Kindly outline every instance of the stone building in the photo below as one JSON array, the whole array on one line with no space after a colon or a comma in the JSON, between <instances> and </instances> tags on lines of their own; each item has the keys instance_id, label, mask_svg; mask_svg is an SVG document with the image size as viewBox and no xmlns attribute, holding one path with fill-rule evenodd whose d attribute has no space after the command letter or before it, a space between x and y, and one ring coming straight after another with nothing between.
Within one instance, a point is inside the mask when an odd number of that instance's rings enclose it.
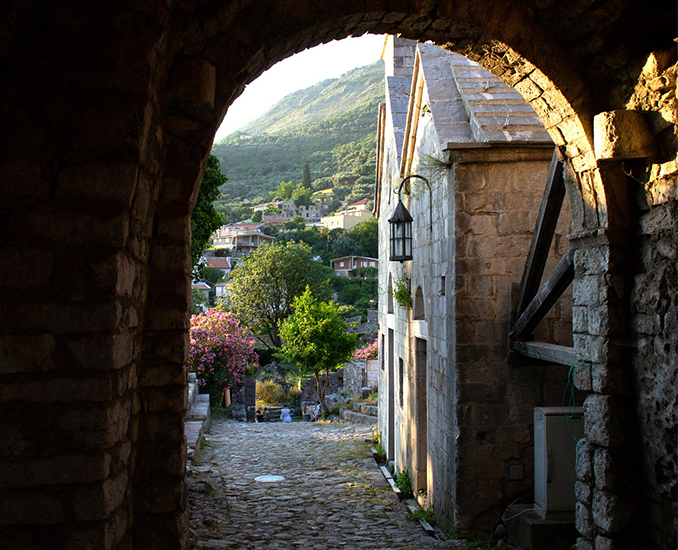
<instances>
[{"instance_id":1,"label":"stone building","mask_svg":"<svg viewBox=\"0 0 678 550\"><path fill-rule=\"evenodd\" d=\"M1 5L0 47L0 434L0 547L32 549L181 549L187 542L184 423L187 395L186 351L190 295L189 220L215 132L234 99L268 67L302 49L350 35L389 33L424 42L432 41L477 62L511 86L534 108L564 159L571 226L569 240L574 251L573 342L576 355L575 384L585 395L585 437L577 452L577 509L578 549L675 548L677 519L676 394L678 208L676 114L676 9L675 2L506 0L436 0L337 2L261 0L257 2L116 1L49 3L9 0Z\"/></svg>"},{"instance_id":2,"label":"stone building","mask_svg":"<svg viewBox=\"0 0 678 550\"><path fill-rule=\"evenodd\" d=\"M531 499L532 450L531 426L534 406L560 405L568 379L568 367L509 359L508 339L512 289L517 289L523 272L555 147L536 114L518 93L474 62L436 46L388 36L386 44L386 103L380 115L376 205L380 231L379 276L381 292L379 310L381 366L379 387L380 430L388 458L394 459L396 469L409 471L415 491L424 491L442 523L454 524L458 530L477 535L492 529L509 502L524 497ZM400 181L410 174L424 175L429 184L400 191L413 220L412 262L389 262L389 221L397 206ZM533 334L535 340L572 347L572 293L565 293ZM564 207L551 246L549 271L568 249L569 211ZM405 283L412 305L398 305L397 286Z\"/></svg>"},{"instance_id":3,"label":"stone building","mask_svg":"<svg viewBox=\"0 0 678 550\"><path fill-rule=\"evenodd\" d=\"M341 211L329 216L322 217L321 221L325 228L330 230L339 228L344 229L350 229L372 217L371 213L361 208L354 209L349 209Z\"/></svg>"}]
</instances>

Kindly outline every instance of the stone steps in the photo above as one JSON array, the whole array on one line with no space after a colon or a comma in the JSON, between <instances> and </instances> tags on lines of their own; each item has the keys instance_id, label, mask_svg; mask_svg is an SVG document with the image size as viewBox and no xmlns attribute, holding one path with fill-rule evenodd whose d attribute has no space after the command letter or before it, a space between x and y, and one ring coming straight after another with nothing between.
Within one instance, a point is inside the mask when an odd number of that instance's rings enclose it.
<instances>
[{"instance_id":1,"label":"stone steps","mask_svg":"<svg viewBox=\"0 0 678 550\"><path fill-rule=\"evenodd\" d=\"M353 411L361 413L367 415L374 416L378 416L378 407L379 406L365 403L354 403L351 408Z\"/></svg>"},{"instance_id":2,"label":"stone steps","mask_svg":"<svg viewBox=\"0 0 678 550\"><path fill-rule=\"evenodd\" d=\"M187 459L192 460L196 453L200 449L200 445L205 432L209 428L210 420L210 406L208 394L198 394L197 382L192 377L189 378L188 401L187 411L185 417L185 426L184 430L187 442Z\"/></svg>"},{"instance_id":3,"label":"stone steps","mask_svg":"<svg viewBox=\"0 0 678 550\"><path fill-rule=\"evenodd\" d=\"M348 409L342 409L340 412L340 417L347 421L359 424L363 424L378 425L378 417L376 416L365 414Z\"/></svg>"}]
</instances>

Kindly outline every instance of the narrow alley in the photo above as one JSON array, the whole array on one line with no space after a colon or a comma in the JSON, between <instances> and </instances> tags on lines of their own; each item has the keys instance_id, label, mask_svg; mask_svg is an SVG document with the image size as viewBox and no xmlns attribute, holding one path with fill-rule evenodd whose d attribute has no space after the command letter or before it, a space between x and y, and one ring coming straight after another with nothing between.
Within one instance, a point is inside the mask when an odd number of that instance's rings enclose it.
<instances>
[{"instance_id":1,"label":"narrow alley","mask_svg":"<svg viewBox=\"0 0 678 550\"><path fill-rule=\"evenodd\" d=\"M298 548L306 550L360 549L419 550L457 547L458 542L437 540L426 534L417 521L406 520L407 508L390 489L369 451L369 444L364 441L372 436L372 427L350 424L301 422L288 424L274 423L241 423L224 419L216 419L195 464L189 468L188 482L191 530L191 549L289 550Z\"/></svg>"}]
</instances>

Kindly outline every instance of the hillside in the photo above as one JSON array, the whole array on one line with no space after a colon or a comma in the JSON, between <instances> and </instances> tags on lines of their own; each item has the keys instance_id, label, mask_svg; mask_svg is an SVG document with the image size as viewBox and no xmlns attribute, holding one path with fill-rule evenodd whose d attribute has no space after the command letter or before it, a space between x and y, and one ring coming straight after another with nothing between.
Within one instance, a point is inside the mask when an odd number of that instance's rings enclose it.
<instances>
[{"instance_id":1,"label":"hillside","mask_svg":"<svg viewBox=\"0 0 678 550\"><path fill-rule=\"evenodd\" d=\"M264 199L284 181L301 182L303 165L309 163L314 190L333 189L338 199L372 197L374 180L377 114L378 104L384 99L383 76L383 62L379 61L372 65L350 71L340 78L328 80L286 96L261 117L214 145L212 152L221 161L221 170L229 180L220 188L225 197L220 202Z\"/></svg>"}]
</instances>

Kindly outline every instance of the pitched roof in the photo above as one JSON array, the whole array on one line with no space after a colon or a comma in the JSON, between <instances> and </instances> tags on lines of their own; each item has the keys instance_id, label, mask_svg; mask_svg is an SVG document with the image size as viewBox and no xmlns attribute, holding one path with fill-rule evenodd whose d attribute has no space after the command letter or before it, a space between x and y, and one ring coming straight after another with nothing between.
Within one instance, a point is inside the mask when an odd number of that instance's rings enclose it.
<instances>
[{"instance_id":1,"label":"pitched roof","mask_svg":"<svg viewBox=\"0 0 678 550\"><path fill-rule=\"evenodd\" d=\"M213 256L205 258L210 267L222 269L230 269L231 265L230 258L226 257L220 257Z\"/></svg>"}]
</instances>

